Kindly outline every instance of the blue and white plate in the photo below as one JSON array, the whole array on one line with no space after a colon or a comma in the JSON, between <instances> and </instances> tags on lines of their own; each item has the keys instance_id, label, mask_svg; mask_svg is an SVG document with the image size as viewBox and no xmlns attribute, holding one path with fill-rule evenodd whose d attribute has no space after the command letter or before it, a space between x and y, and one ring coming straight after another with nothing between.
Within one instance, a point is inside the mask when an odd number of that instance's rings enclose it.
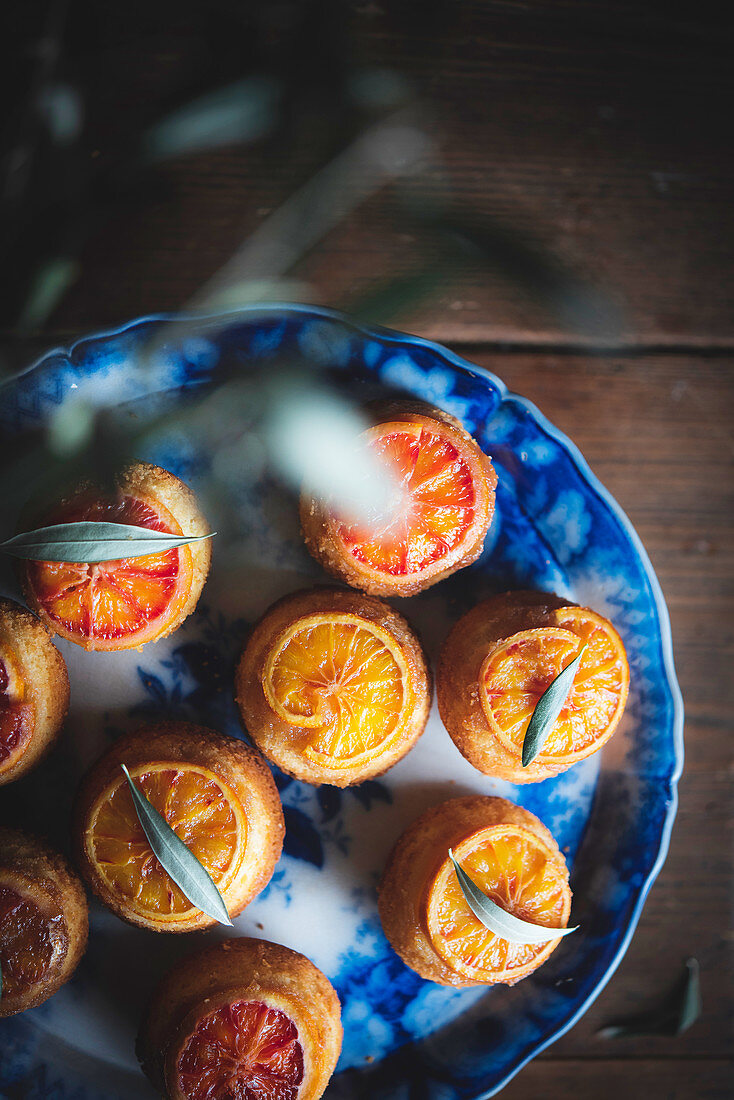
<instances>
[{"instance_id":1,"label":"blue and white plate","mask_svg":"<svg viewBox=\"0 0 734 1100\"><path fill-rule=\"evenodd\" d=\"M415 598L398 601L434 656L451 623L472 603L494 591L532 587L564 594L610 617L624 638L631 666L631 694L622 725L605 750L555 779L519 788L481 776L459 755L434 710L424 737L407 757L381 779L351 789L313 788L277 774L287 820L285 851L269 886L235 922L235 932L279 941L305 953L332 978L342 1002L345 1039L338 1070L327 1095L332 1098L456 1100L489 1096L580 1017L614 972L631 938L647 893L664 860L676 807L676 784L682 765L682 707L673 667L667 610L649 560L629 522L573 445L526 400L510 393L497 377L422 339L360 327L327 310L273 305L198 320L147 318L51 353L0 391L0 433L18 434L50 424L58 435L71 404L112 406L129 423L143 402L171 411L189 411L192 395L207 397L225 377L257 392L286 370L357 402L384 392L407 392L455 414L491 456L499 476L497 511L484 553L473 566ZM215 539L213 569L197 611L173 637L134 652L98 655L61 642L72 682L71 714L61 746L34 774L0 793L0 817L41 832L67 851L69 810L78 777L114 736L153 716L182 716L243 737L232 699L232 669L249 626L276 596L325 579L300 540L294 495L276 484L256 441L227 443L227 410L212 400L215 434L174 426L139 444L139 457L159 462L205 493L214 466L222 466L231 488L226 505L212 498L212 518L224 535ZM421 980L394 955L382 933L376 909L376 885L389 850L402 829L430 804L468 792L501 794L529 808L552 830L572 866L573 921L581 931L564 941L545 965L515 987L452 991ZM93 902L89 949L73 980L42 1007L0 1023L0 1084L13 1098L143 1100L154 1095L136 1068L134 1037L148 993L168 965L219 932L166 937L130 928ZM1 578L8 594L17 596L9 567ZM0 519L6 538L17 517Z\"/></svg>"}]
</instances>

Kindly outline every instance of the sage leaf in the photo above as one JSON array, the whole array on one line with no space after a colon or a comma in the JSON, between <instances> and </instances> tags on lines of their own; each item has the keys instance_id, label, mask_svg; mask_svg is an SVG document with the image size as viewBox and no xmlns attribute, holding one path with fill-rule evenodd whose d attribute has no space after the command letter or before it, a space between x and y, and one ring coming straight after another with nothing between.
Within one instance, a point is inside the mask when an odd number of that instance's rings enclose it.
<instances>
[{"instance_id":1,"label":"sage leaf","mask_svg":"<svg viewBox=\"0 0 734 1100\"><path fill-rule=\"evenodd\" d=\"M541 696L536 705L524 737L522 749L522 766L527 767L540 752L566 701L586 646L584 643L576 656L552 681Z\"/></svg>"},{"instance_id":2,"label":"sage leaf","mask_svg":"<svg viewBox=\"0 0 734 1100\"><path fill-rule=\"evenodd\" d=\"M51 525L20 533L0 544L0 550L19 558L40 561L83 563L95 563L143 556L158 553L211 538L214 533L198 536L175 535L138 526L101 521L80 521Z\"/></svg>"},{"instance_id":3,"label":"sage leaf","mask_svg":"<svg viewBox=\"0 0 734 1100\"><path fill-rule=\"evenodd\" d=\"M684 1032L694 1023L701 1013L700 970L697 959L689 958L686 963L685 971L661 1003L642 1013L614 1021L597 1031L597 1038L612 1039L650 1035L676 1036Z\"/></svg>"},{"instance_id":4,"label":"sage leaf","mask_svg":"<svg viewBox=\"0 0 734 1100\"><path fill-rule=\"evenodd\" d=\"M170 877L179 887L191 903L207 915L224 925L232 925L226 906L216 885L208 872L133 781L126 766L121 764L122 769L128 781L138 819L154 854Z\"/></svg>"},{"instance_id":5,"label":"sage leaf","mask_svg":"<svg viewBox=\"0 0 734 1100\"><path fill-rule=\"evenodd\" d=\"M456 860L451 849L448 850L463 894L468 906L476 917L487 929L503 939L513 943L526 944L536 944L565 936L576 930L577 926L570 928L553 928L527 922L508 912L485 895L467 874Z\"/></svg>"}]
</instances>

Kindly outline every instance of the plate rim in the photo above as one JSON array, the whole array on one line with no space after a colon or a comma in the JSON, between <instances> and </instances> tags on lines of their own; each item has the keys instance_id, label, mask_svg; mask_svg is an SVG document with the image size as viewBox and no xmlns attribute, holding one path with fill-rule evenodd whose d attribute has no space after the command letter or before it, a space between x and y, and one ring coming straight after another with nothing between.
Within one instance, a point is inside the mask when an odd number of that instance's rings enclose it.
<instances>
[{"instance_id":1,"label":"plate rim","mask_svg":"<svg viewBox=\"0 0 734 1100\"><path fill-rule=\"evenodd\" d=\"M181 323L193 325L260 314L296 314L336 322L367 337L392 344L425 348L453 368L484 378L496 387L501 403L511 401L520 405L569 455L581 476L608 507L622 528L639 558L650 587L658 616L664 678L672 703L671 730L675 765L667 779L669 798L660 834L657 854L640 887L624 933L615 953L597 984L572 1014L525 1055L495 1086L475 1096L475 1100L487 1100L501 1091L526 1065L570 1030L582 1018L613 976L629 948L650 890L665 862L678 806L678 783L684 768L684 704L674 665L672 634L668 609L661 586L644 545L625 511L593 471L579 448L567 434L553 424L531 400L509 389L505 382L492 371L474 363L436 341L381 325L364 323L338 310L318 305L272 301L204 313L164 311L142 315L123 323L79 337L66 346L56 346L43 353L27 367L6 379L0 390L50 363L56 357L70 359L88 343L115 337L148 323Z\"/></svg>"}]
</instances>

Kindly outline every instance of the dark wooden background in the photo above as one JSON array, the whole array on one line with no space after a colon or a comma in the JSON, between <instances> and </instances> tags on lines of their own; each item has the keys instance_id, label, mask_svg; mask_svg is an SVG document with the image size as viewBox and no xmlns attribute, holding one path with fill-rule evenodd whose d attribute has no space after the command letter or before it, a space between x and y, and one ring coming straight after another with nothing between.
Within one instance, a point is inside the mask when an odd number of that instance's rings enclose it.
<instances>
[{"instance_id":1,"label":"dark wooden background","mask_svg":"<svg viewBox=\"0 0 734 1100\"><path fill-rule=\"evenodd\" d=\"M403 216L400 194L388 187L361 205L293 270L302 299L341 307L360 300L390 277L430 268L433 295L402 310L383 304L377 318L447 344L506 379L574 440L633 521L652 558L670 608L677 668L686 706L686 766L670 855L650 896L631 947L614 977L582 1021L506 1088L507 1100L543 1097L718 1098L732 1096L732 691L734 648L732 453L734 333L732 246L734 239L731 124L733 75L731 29L712 6L642 0L458 0L418 4L365 1L331 8L339 32L321 83L309 81L309 54L323 47L325 5L315 4L299 35L289 33L295 4L250 5L258 45L218 51L200 35L192 4L97 6L94 28L72 21L76 73L95 93L88 105L85 156L118 177L121 143L182 90L234 75L243 57L277 59L306 81L305 138L275 152L267 142L178 157L157 168L153 181L111 198L85 229L79 274L38 336L22 342L9 328L5 345L15 356L146 313L184 307L240 244L315 167L319 116L340 67L381 66L401 75L435 144L411 191L427 203L448 187L455 207L489 230L495 261L443 269L444 253L433 238ZM691 954L701 962L703 1015L685 1035L604 1041L595 1034L603 1023L654 1004L672 987ZM591 287L615 319L590 331L571 320L544 278L557 270L563 288Z\"/></svg>"}]
</instances>

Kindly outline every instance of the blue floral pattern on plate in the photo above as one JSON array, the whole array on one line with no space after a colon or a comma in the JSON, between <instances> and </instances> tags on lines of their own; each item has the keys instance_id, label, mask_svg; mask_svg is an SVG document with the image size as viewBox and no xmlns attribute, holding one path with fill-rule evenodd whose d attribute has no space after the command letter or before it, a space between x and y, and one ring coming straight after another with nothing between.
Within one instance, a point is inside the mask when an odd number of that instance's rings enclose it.
<instances>
[{"instance_id":1,"label":"blue floral pattern on plate","mask_svg":"<svg viewBox=\"0 0 734 1100\"><path fill-rule=\"evenodd\" d=\"M133 409L137 401L163 398L174 405L217 384L224 363L250 377L288 358L356 399L396 390L433 403L460 418L494 460L499 476L497 513L482 556L474 565L413 600L398 601L434 654L451 621L484 595L515 586L557 591L608 614L623 635L632 669L632 690L623 725L603 752L553 780L519 788L481 776L459 756L434 712L418 746L386 776L353 789L313 788L276 773L288 825L284 854L267 889L236 922L236 932L265 936L302 950L330 975L342 999L346 1043L328 1096L335 1098L457 1100L493 1095L524 1064L574 1023L609 979L626 949L648 891L663 861L676 808L676 785L682 765L682 706L673 667L667 610L647 556L630 524L572 444L525 399L509 393L497 377L420 338L360 327L329 311L276 304L208 318L146 318L51 353L0 391L0 430L11 435L44 425L64 402L80 399ZM574 921L582 927L543 967L513 989L447 990L417 978L388 947L377 917L375 887L395 837L421 810L442 798L471 791L505 794L534 812L551 828L573 866ZM177 714L243 737L230 691L234 664L250 624L278 594L324 579L301 545L292 501L273 519L265 478L256 490L230 502L247 527L253 572L217 582L217 562L197 612L175 636L132 654L88 654L61 642L73 678L70 729L53 758L20 785L3 789L2 817L48 833L59 847L67 849L66 823L73 789L82 771L117 733L150 718ZM113 1100L153 1096L136 1069L133 1038L147 995L164 969L203 938L146 936L93 904L89 949L74 979L43 1007L0 1023L0 1085L14 1097ZM197 485L212 457L181 433L171 432L145 454Z\"/></svg>"}]
</instances>

